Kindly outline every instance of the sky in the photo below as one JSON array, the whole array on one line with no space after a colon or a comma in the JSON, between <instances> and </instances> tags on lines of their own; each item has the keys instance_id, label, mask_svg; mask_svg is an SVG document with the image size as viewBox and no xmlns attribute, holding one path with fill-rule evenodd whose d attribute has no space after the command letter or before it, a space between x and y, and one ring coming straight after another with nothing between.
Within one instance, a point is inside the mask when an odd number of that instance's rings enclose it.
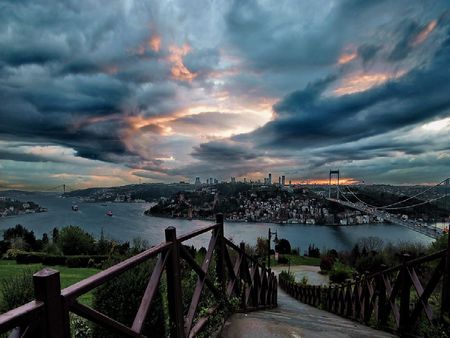
<instances>
[{"instance_id":1,"label":"sky","mask_svg":"<svg viewBox=\"0 0 450 338\"><path fill-rule=\"evenodd\" d=\"M440 181L450 175L450 1L395 0L231 1L66 0L0 0L0 189L45 189L62 184L77 188L158 182L194 181L195 177L228 180L232 177L262 180L270 171L275 181L281 174L293 182L318 182L328 177L329 170L339 169L343 178L355 182L398 184L426 184Z\"/></svg>"}]
</instances>

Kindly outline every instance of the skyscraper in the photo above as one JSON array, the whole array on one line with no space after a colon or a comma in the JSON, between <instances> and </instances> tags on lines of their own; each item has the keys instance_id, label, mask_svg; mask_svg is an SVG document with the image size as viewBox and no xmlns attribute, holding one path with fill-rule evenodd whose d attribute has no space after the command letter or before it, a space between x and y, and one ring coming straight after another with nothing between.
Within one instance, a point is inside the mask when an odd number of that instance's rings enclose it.
<instances>
[{"instance_id":1,"label":"skyscraper","mask_svg":"<svg viewBox=\"0 0 450 338\"><path fill-rule=\"evenodd\" d=\"M273 174L269 173L268 180L268 184L271 185L272 183L272 175Z\"/></svg>"},{"instance_id":2,"label":"skyscraper","mask_svg":"<svg viewBox=\"0 0 450 338\"><path fill-rule=\"evenodd\" d=\"M282 180L281 184L283 185L281 186L285 186L285 175L282 175L282 179L280 180Z\"/></svg>"},{"instance_id":3,"label":"skyscraper","mask_svg":"<svg viewBox=\"0 0 450 338\"><path fill-rule=\"evenodd\" d=\"M197 186L201 184L200 179L199 177L196 177L195 182L196 187Z\"/></svg>"}]
</instances>

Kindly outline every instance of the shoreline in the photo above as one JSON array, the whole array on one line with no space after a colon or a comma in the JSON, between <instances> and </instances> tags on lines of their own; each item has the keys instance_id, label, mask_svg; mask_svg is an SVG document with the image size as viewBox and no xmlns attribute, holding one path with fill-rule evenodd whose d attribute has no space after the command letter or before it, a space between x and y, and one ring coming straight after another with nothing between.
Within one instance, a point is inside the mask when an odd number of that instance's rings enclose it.
<instances>
[{"instance_id":1,"label":"shoreline","mask_svg":"<svg viewBox=\"0 0 450 338\"><path fill-rule=\"evenodd\" d=\"M314 223L316 224L296 223L287 223L289 222L284 223L271 221L259 221L237 220L232 220L224 219L224 222L233 223L240 223L261 224L265 224L288 225L299 225L322 226L326 226L331 227L336 226L349 227L362 225L373 224L378 224L376 223L371 223L351 224L343 225L339 223L330 224ZM145 216L162 218L169 219L189 220L190 221L195 220L206 221L210 221L214 222L216 218L202 218L196 217L192 218L180 217L173 217L162 214L150 214L144 212Z\"/></svg>"}]
</instances>

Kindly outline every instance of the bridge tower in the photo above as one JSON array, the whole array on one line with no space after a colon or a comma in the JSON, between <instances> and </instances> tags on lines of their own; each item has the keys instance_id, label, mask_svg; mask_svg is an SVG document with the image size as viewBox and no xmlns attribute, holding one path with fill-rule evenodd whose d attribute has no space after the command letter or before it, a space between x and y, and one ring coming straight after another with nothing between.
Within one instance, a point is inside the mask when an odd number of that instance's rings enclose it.
<instances>
[{"instance_id":1,"label":"bridge tower","mask_svg":"<svg viewBox=\"0 0 450 338\"><path fill-rule=\"evenodd\" d=\"M337 175L337 200L339 200L339 181L340 175L339 170L330 170L329 175L329 192L328 197L331 198L331 187L332 177L333 175Z\"/></svg>"}]
</instances>

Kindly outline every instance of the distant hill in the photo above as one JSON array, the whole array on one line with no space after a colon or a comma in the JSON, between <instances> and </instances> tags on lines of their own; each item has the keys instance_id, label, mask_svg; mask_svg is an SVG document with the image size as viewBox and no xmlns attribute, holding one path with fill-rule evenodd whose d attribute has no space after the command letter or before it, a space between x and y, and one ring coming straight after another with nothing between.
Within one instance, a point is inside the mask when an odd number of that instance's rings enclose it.
<instances>
[{"instance_id":1,"label":"distant hill","mask_svg":"<svg viewBox=\"0 0 450 338\"><path fill-rule=\"evenodd\" d=\"M185 183L175 183L171 184L155 183L149 184L137 184L105 188L91 188L73 191L64 194L63 197L79 197L91 202L113 201L117 199L134 200L144 200L149 202L162 197L169 197L178 192L183 191L189 191L194 189L193 185Z\"/></svg>"}]
</instances>

